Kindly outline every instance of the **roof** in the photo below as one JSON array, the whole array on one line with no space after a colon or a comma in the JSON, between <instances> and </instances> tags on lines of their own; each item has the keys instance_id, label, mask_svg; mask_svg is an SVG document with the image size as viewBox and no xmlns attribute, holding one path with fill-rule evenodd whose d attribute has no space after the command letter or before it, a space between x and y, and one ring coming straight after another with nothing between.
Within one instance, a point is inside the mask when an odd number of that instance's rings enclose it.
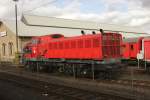
<instances>
[{"instance_id":1,"label":"roof","mask_svg":"<svg viewBox=\"0 0 150 100\"><path fill-rule=\"evenodd\" d=\"M71 20L56 18L44 17L38 16L34 16L24 15L22 18L23 21L18 21L18 35L21 36L39 36L51 34L63 34L65 36L74 36L81 35L81 31L83 27L86 30L84 30L86 34L91 34L92 32L92 28L94 28L96 29L95 33L99 32L99 28L97 31L96 26L100 24L95 24L94 22L90 22L80 21ZM119 31L120 34L122 34L122 36L126 38L137 37L141 37L150 36L150 34L142 33L134 33L126 31L125 28L119 28L115 26L111 25L110 26L112 27L104 26L106 25L102 26L106 28L104 28L105 31L110 28L110 30L117 31L115 30ZM16 30L15 27L15 21L13 20L4 20L3 22L15 35ZM124 29L125 32L120 32L121 29ZM127 28L128 31L131 28ZM53 27L49 27L52 25L53 25ZM41 25L42 24L44 25ZM47 25L49 26L46 26ZM98 26L97 27L98 29Z\"/></svg>"},{"instance_id":2,"label":"roof","mask_svg":"<svg viewBox=\"0 0 150 100\"><path fill-rule=\"evenodd\" d=\"M129 38L123 39L124 44L125 43L132 42L133 43L138 42L139 38L135 37L136 38Z\"/></svg>"},{"instance_id":3,"label":"roof","mask_svg":"<svg viewBox=\"0 0 150 100\"><path fill-rule=\"evenodd\" d=\"M65 36L74 36L81 35L81 30L77 29L73 29L59 28L47 27L33 26L29 26L25 24L21 21L18 21L18 35L21 36L38 36L52 34L63 34ZM16 21L10 20L6 20L2 22L14 33L16 33L15 22ZM91 33L91 30L85 30L85 33Z\"/></svg>"},{"instance_id":4,"label":"roof","mask_svg":"<svg viewBox=\"0 0 150 100\"><path fill-rule=\"evenodd\" d=\"M26 24L30 26L34 26L47 27L64 28L71 29L76 29L91 30L97 30L102 29L106 31L112 31L123 32L138 33L144 33L144 30L143 30L138 27L130 27L118 25L111 24L107 24L95 22L85 21L76 20L66 19L61 18L47 17L43 16L31 15L23 15L22 17L22 21Z\"/></svg>"},{"instance_id":5,"label":"roof","mask_svg":"<svg viewBox=\"0 0 150 100\"><path fill-rule=\"evenodd\" d=\"M144 40L149 41L150 41L150 35L149 37L145 37Z\"/></svg>"},{"instance_id":6,"label":"roof","mask_svg":"<svg viewBox=\"0 0 150 100\"><path fill-rule=\"evenodd\" d=\"M150 34L146 34L134 33L123 32L119 32L123 37L123 38L127 39L128 38L132 38L145 37L149 37L150 35Z\"/></svg>"},{"instance_id":7,"label":"roof","mask_svg":"<svg viewBox=\"0 0 150 100\"><path fill-rule=\"evenodd\" d=\"M18 35L21 36L38 36L52 34L63 34L65 36L74 36L81 35L81 30L79 29L73 29L59 28L47 27L33 26L29 26L20 21L18 21ZM141 37L150 36L150 34L144 34L132 33L124 32L120 32L118 33L122 34L122 36L126 38L137 37ZM6 20L2 22L14 33L16 32L15 25L15 21L10 20ZM90 34L92 33L91 30L85 30L85 33L88 34L88 33Z\"/></svg>"}]
</instances>

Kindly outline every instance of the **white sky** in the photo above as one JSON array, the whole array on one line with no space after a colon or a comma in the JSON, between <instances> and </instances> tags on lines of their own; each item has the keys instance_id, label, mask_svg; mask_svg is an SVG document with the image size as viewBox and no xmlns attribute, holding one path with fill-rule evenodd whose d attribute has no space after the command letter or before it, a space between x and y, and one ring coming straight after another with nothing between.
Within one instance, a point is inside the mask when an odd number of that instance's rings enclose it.
<instances>
[{"instance_id":1,"label":"white sky","mask_svg":"<svg viewBox=\"0 0 150 100\"><path fill-rule=\"evenodd\" d=\"M94 21L102 23L113 24L121 25L134 26L138 26L142 28L147 32L150 32L150 0L19 0L18 5L19 11L19 15L20 17L23 13L44 16L56 17L63 18L75 19L82 20ZM14 2L11 0L0 0L0 18L3 19L14 19ZM38 9L33 9L36 8Z\"/></svg>"}]
</instances>

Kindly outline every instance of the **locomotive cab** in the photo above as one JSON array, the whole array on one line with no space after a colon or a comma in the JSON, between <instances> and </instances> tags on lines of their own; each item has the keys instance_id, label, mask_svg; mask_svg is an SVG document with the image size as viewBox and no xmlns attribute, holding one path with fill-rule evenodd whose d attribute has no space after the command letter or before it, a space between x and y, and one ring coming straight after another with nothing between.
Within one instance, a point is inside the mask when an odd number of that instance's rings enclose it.
<instances>
[{"instance_id":1,"label":"locomotive cab","mask_svg":"<svg viewBox=\"0 0 150 100\"><path fill-rule=\"evenodd\" d=\"M31 46L25 46L23 49L23 53L32 53L32 51L30 47Z\"/></svg>"},{"instance_id":2,"label":"locomotive cab","mask_svg":"<svg viewBox=\"0 0 150 100\"><path fill-rule=\"evenodd\" d=\"M46 52L48 48L47 49L45 44L49 42L54 39L59 39L64 38L64 35L58 34L53 34L49 35L41 36L34 37L32 38L30 44L29 42L23 50L24 51L24 55L26 55L26 58L33 59L37 59L43 56Z\"/></svg>"}]
</instances>

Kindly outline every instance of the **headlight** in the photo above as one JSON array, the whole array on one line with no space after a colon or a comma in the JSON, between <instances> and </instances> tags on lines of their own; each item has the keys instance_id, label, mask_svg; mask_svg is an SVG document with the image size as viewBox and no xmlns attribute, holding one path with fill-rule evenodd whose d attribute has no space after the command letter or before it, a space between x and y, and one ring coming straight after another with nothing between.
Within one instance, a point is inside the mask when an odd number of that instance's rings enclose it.
<instances>
[{"instance_id":1,"label":"headlight","mask_svg":"<svg viewBox=\"0 0 150 100\"><path fill-rule=\"evenodd\" d=\"M34 55L36 52L36 50L33 50Z\"/></svg>"}]
</instances>

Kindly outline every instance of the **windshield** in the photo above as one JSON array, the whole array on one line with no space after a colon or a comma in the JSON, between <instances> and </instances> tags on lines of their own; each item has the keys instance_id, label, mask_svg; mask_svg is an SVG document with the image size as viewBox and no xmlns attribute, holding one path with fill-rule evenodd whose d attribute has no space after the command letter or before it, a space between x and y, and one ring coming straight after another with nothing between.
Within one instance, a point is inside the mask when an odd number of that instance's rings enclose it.
<instances>
[{"instance_id":1,"label":"windshield","mask_svg":"<svg viewBox=\"0 0 150 100\"><path fill-rule=\"evenodd\" d=\"M26 46L23 50L24 53L31 53L32 52L31 48L27 47Z\"/></svg>"},{"instance_id":2,"label":"windshield","mask_svg":"<svg viewBox=\"0 0 150 100\"><path fill-rule=\"evenodd\" d=\"M33 44L38 44L39 42L39 40L38 39L34 39L30 42Z\"/></svg>"}]
</instances>

